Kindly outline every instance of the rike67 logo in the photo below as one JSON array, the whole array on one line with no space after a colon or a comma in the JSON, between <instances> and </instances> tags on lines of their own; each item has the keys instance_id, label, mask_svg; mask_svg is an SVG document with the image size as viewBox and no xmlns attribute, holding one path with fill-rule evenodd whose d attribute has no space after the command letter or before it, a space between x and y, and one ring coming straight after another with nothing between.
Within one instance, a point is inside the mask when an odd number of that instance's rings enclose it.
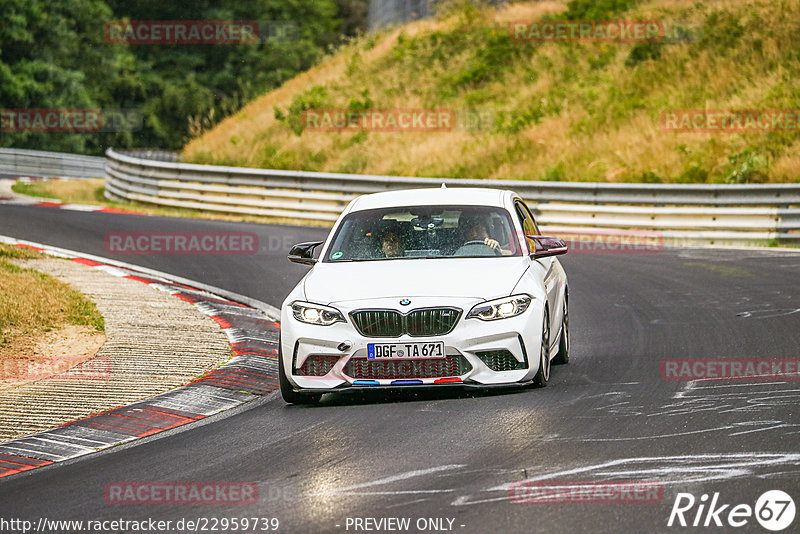
<instances>
[{"instance_id":1,"label":"rike67 logo","mask_svg":"<svg viewBox=\"0 0 800 534\"><path fill-rule=\"evenodd\" d=\"M672 507L667 526L718 527L741 527L747 525L755 517L756 521L764 528L770 531L782 531L793 523L796 511L795 504L791 496L780 490L771 490L762 494L756 501L755 506L747 504L741 504L733 505L720 503L720 493L715 492L709 503L709 494L703 494L698 501L691 493L678 493Z\"/></svg>"}]
</instances>

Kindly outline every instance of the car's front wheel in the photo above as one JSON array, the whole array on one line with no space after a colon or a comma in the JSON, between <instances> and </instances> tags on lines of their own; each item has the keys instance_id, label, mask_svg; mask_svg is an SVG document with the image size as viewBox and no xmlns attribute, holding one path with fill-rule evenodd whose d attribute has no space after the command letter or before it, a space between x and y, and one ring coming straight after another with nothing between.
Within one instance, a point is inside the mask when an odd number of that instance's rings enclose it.
<instances>
[{"instance_id":1,"label":"car's front wheel","mask_svg":"<svg viewBox=\"0 0 800 534\"><path fill-rule=\"evenodd\" d=\"M285 402L292 404L314 404L320 401L322 395L313 395L301 394L295 391L292 385L285 374L282 353L282 345L279 340L278 354L279 376L279 384L282 397Z\"/></svg>"},{"instance_id":2,"label":"car's front wheel","mask_svg":"<svg viewBox=\"0 0 800 534\"><path fill-rule=\"evenodd\" d=\"M537 387L545 387L548 382L550 374L549 344L550 338L549 311L545 307L541 343L539 368L533 379L533 384Z\"/></svg>"}]
</instances>

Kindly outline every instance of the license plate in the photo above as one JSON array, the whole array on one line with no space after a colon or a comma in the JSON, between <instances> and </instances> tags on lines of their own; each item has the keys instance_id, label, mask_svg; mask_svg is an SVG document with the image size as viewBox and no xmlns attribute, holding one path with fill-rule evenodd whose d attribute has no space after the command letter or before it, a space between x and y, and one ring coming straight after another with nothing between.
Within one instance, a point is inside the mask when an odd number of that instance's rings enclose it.
<instances>
[{"instance_id":1,"label":"license plate","mask_svg":"<svg viewBox=\"0 0 800 534\"><path fill-rule=\"evenodd\" d=\"M445 358L445 353L444 342L413 342L411 343L388 343L384 344L370 343L367 346L367 357L371 360L430 358Z\"/></svg>"}]
</instances>

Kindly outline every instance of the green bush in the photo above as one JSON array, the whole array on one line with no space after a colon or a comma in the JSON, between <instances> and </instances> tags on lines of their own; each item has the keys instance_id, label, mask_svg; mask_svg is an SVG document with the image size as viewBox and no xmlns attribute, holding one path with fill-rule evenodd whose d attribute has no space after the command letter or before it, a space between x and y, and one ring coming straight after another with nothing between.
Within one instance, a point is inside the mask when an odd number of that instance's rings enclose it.
<instances>
[{"instance_id":1,"label":"green bush","mask_svg":"<svg viewBox=\"0 0 800 534\"><path fill-rule=\"evenodd\" d=\"M107 146L178 149L193 135L199 135L240 109L243 104L313 66L330 49L366 28L366 0L298 0L278 2L273 0L184 0L180 2L113 0L0 0L0 104L5 109L49 108L128 109L142 113L141 129L131 132L1 132L0 146L101 154ZM296 30L279 37L268 35L259 43L227 45L156 45L110 44L104 38L104 23L117 20L233 20L284 21Z\"/></svg>"},{"instance_id":2,"label":"green bush","mask_svg":"<svg viewBox=\"0 0 800 534\"><path fill-rule=\"evenodd\" d=\"M329 107L328 92L327 87L321 86L314 86L303 93L294 96L287 113L274 106L274 115L277 120L288 125L296 135L301 136L304 130L303 119L303 112L311 109L317 109Z\"/></svg>"},{"instance_id":3,"label":"green bush","mask_svg":"<svg viewBox=\"0 0 800 534\"><path fill-rule=\"evenodd\" d=\"M681 183L704 183L708 181L708 171L696 165L692 165L684 170L677 178L674 182Z\"/></svg>"},{"instance_id":4,"label":"green bush","mask_svg":"<svg viewBox=\"0 0 800 534\"><path fill-rule=\"evenodd\" d=\"M760 183L766 181L767 177L766 171L768 170L769 164L768 160L764 155L748 150L741 152L741 153L729 156L728 160L733 168L726 177L726 182L735 184L750 183Z\"/></svg>"},{"instance_id":5,"label":"green bush","mask_svg":"<svg viewBox=\"0 0 800 534\"><path fill-rule=\"evenodd\" d=\"M745 27L741 24L740 17L732 13L728 13L719 11L715 11L706 16L703 34L701 38L698 42L698 49L708 49L720 52L729 49L735 48L739 42L745 35Z\"/></svg>"},{"instance_id":6,"label":"green bush","mask_svg":"<svg viewBox=\"0 0 800 534\"><path fill-rule=\"evenodd\" d=\"M607 20L611 19L617 15L626 11L638 3L638 0L572 0L567 6L567 10L557 17L562 20Z\"/></svg>"},{"instance_id":7,"label":"green bush","mask_svg":"<svg viewBox=\"0 0 800 534\"><path fill-rule=\"evenodd\" d=\"M634 45L625 61L626 66L631 67L643 61L658 59L660 56L663 43L659 42L648 42L646 43L638 43Z\"/></svg>"}]
</instances>

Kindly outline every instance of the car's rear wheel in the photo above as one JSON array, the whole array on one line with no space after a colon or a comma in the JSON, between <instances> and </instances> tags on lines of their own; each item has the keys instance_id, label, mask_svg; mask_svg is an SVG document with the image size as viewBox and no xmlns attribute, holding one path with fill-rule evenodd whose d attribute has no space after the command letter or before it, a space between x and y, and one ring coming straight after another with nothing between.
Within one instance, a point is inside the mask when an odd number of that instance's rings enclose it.
<instances>
[{"instance_id":1,"label":"car's rear wheel","mask_svg":"<svg viewBox=\"0 0 800 534\"><path fill-rule=\"evenodd\" d=\"M568 302L565 295L561 332L561 337L559 343L559 350L555 357L553 358L552 363L558 365L563 364L567 364L569 360L570 341L569 332Z\"/></svg>"},{"instance_id":2,"label":"car's rear wheel","mask_svg":"<svg viewBox=\"0 0 800 534\"><path fill-rule=\"evenodd\" d=\"M285 402L293 404L314 404L320 401L322 395L309 395L296 392L285 374L280 339L279 341L278 355L279 375L279 384L282 397Z\"/></svg>"},{"instance_id":3,"label":"car's rear wheel","mask_svg":"<svg viewBox=\"0 0 800 534\"><path fill-rule=\"evenodd\" d=\"M550 368L549 347L550 337L549 312L547 308L545 308L541 343L539 369L533 379L533 384L537 387L544 387L547 385L550 375Z\"/></svg>"}]
</instances>

